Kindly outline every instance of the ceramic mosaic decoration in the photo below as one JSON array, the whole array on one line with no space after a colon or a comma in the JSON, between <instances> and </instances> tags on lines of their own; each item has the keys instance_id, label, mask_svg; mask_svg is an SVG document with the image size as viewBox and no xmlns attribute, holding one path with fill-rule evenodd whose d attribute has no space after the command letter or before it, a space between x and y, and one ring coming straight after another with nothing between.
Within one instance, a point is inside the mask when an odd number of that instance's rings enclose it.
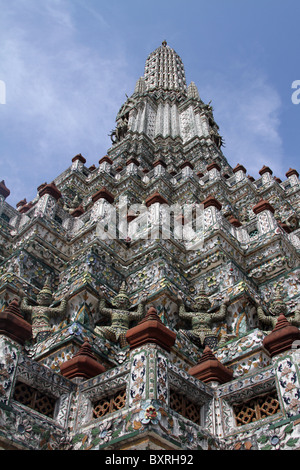
<instances>
[{"instance_id":1,"label":"ceramic mosaic decoration","mask_svg":"<svg viewBox=\"0 0 300 470\"><path fill-rule=\"evenodd\" d=\"M77 154L66 170L53 181L39 185L34 201L21 200L14 209L8 202L10 191L2 180L0 187L0 448L39 450L255 450L300 449L300 305L299 296L300 204L298 171L288 168L284 182L274 176L271 168L262 166L257 180L248 175L245 167L237 163L231 167L223 153L223 140L210 105L203 102L194 83L186 84L184 66L178 54L164 41L146 60L144 76L138 79L134 91L117 113L116 126L111 132L112 146L96 165L87 167L84 156Z\"/></svg>"}]
</instances>

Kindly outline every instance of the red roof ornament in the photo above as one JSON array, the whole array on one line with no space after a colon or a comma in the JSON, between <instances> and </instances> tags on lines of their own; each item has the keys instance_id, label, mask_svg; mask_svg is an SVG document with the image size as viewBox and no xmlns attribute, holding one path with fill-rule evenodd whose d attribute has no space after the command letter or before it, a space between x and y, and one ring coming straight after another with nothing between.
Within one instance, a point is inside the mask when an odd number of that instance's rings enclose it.
<instances>
[{"instance_id":1,"label":"red roof ornament","mask_svg":"<svg viewBox=\"0 0 300 470\"><path fill-rule=\"evenodd\" d=\"M218 208L216 209L221 210L222 206L222 205L213 195L209 195L202 203L204 205L204 209L205 209L212 206Z\"/></svg>"},{"instance_id":2,"label":"red roof ornament","mask_svg":"<svg viewBox=\"0 0 300 470\"><path fill-rule=\"evenodd\" d=\"M184 167L190 167L188 168L194 169L194 165L189 161L186 161L184 162L180 165L181 170L182 169L186 168Z\"/></svg>"},{"instance_id":3,"label":"red roof ornament","mask_svg":"<svg viewBox=\"0 0 300 470\"><path fill-rule=\"evenodd\" d=\"M92 197L92 199L93 203L94 203L100 199L104 199L110 203L113 203L114 201L114 196L104 187L103 187L95 193Z\"/></svg>"},{"instance_id":4,"label":"red roof ornament","mask_svg":"<svg viewBox=\"0 0 300 470\"><path fill-rule=\"evenodd\" d=\"M233 216L230 216L228 219L228 220L231 224L232 225L235 227L239 227L243 225L242 224L238 219Z\"/></svg>"},{"instance_id":5,"label":"red roof ornament","mask_svg":"<svg viewBox=\"0 0 300 470\"><path fill-rule=\"evenodd\" d=\"M146 199L145 203L147 207L149 207L153 204L159 202L157 203L164 204L168 204L168 202L159 192L155 192Z\"/></svg>"},{"instance_id":6,"label":"red roof ornament","mask_svg":"<svg viewBox=\"0 0 300 470\"><path fill-rule=\"evenodd\" d=\"M270 173L272 176L273 172L269 167L268 167L264 165L263 166L259 172L259 173L261 176L265 173Z\"/></svg>"},{"instance_id":7,"label":"red roof ornament","mask_svg":"<svg viewBox=\"0 0 300 470\"><path fill-rule=\"evenodd\" d=\"M28 340L32 339L32 327L23 317L20 310L19 303L18 299L13 299L5 309L4 311L0 312L0 334L8 337L22 345Z\"/></svg>"},{"instance_id":8,"label":"red roof ornament","mask_svg":"<svg viewBox=\"0 0 300 470\"><path fill-rule=\"evenodd\" d=\"M246 170L244 166L238 163L234 169L233 167L233 172L235 173L241 170L241 172L242 170L245 174L247 170Z\"/></svg>"},{"instance_id":9,"label":"red roof ornament","mask_svg":"<svg viewBox=\"0 0 300 470\"><path fill-rule=\"evenodd\" d=\"M290 168L286 174L286 177L291 177L289 176L296 175L298 178L299 176L299 174L296 169L292 169Z\"/></svg>"},{"instance_id":10,"label":"red roof ornament","mask_svg":"<svg viewBox=\"0 0 300 470\"><path fill-rule=\"evenodd\" d=\"M210 346L206 346L200 359L199 363L193 367L188 371L191 375L206 383L211 382L218 382L219 384L223 384L233 379L233 372L222 364L214 355L209 347Z\"/></svg>"},{"instance_id":11,"label":"red roof ornament","mask_svg":"<svg viewBox=\"0 0 300 470\"><path fill-rule=\"evenodd\" d=\"M57 187L54 182L51 183L42 185L42 187L39 191L39 196L41 197L47 194L51 195L51 196L57 200L61 198L62 194L61 193Z\"/></svg>"},{"instance_id":12,"label":"red roof ornament","mask_svg":"<svg viewBox=\"0 0 300 470\"><path fill-rule=\"evenodd\" d=\"M99 164L101 164L105 162L110 163L108 164L113 164L113 161L106 155L99 160Z\"/></svg>"},{"instance_id":13,"label":"red roof ornament","mask_svg":"<svg viewBox=\"0 0 300 470\"><path fill-rule=\"evenodd\" d=\"M80 205L75 209L73 209L75 210L71 212L71 215L74 217L79 217L85 212L83 207L84 206Z\"/></svg>"},{"instance_id":14,"label":"red roof ornament","mask_svg":"<svg viewBox=\"0 0 300 470\"><path fill-rule=\"evenodd\" d=\"M267 210L273 213L275 212L275 210L271 204L266 200L261 199L252 209L255 214L259 214L259 213L264 211Z\"/></svg>"},{"instance_id":15,"label":"red roof ornament","mask_svg":"<svg viewBox=\"0 0 300 470\"><path fill-rule=\"evenodd\" d=\"M0 183L0 195L4 196L5 200L10 194L10 191L6 186L4 181L3 179Z\"/></svg>"},{"instance_id":16,"label":"red roof ornament","mask_svg":"<svg viewBox=\"0 0 300 470\"><path fill-rule=\"evenodd\" d=\"M69 379L79 378L88 379L96 376L102 373L106 370L105 367L98 362L92 352L90 344L86 341L81 347L79 351L69 360L60 365L60 371L62 375Z\"/></svg>"},{"instance_id":17,"label":"red roof ornament","mask_svg":"<svg viewBox=\"0 0 300 470\"><path fill-rule=\"evenodd\" d=\"M82 153L78 154L72 158L72 162L74 162L78 160L84 164L86 163L86 159L80 154Z\"/></svg>"},{"instance_id":18,"label":"red roof ornament","mask_svg":"<svg viewBox=\"0 0 300 470\"><path fill-rule=\"evenodd\" d=\"M292 325L287 319L284 314L280 314L274 329L273 329L271 333L266 336L263 341L263 345L268 351L272 357L288 350L292 349L292 344L296 341L300 341L300 331L297 327Z\"/></svg>"},{"instance_id":19,"label":"red roof ornament","mask_svg":"<svg viewBox=\"0 0 300 470\"><path fill-rule=\"evenodd\" d=\"M131 350L148 343L153 343L158 345L162 348L169 352L171 348L174 344L176 339L176 333L171 330L164 325L160 319L155 308L151 306L143 319L134 327L128 330L126 334L126 340L128 341Z\"/></svg>"}]
</instances>

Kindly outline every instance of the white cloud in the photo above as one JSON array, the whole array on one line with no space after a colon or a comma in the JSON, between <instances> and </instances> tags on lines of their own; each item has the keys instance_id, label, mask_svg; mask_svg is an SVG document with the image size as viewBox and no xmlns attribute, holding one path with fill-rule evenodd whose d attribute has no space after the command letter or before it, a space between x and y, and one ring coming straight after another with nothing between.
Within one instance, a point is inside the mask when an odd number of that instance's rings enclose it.
<instances>
[{"instance_id":1,"label":"white cloud","mask_svg":"<svg viewBox=\"0 0 300 470\"><path fill-rule=\"evenodd\" d=\"M263 73L249 68L243 70L240 66L234 75L231 70L225 71L223 76L209 78L210 85L204 90L205 96L212 98L212 105L214 109L214 116L220 127L220 133L225 140L225 147L223 151L230 164L234 166L238 163L243 164L251 175L259 178L258 171L265 165L270 166L276 176L281 176L284 170L283 151L283 144L280 133L280 115L282 104L279 94L269 81L265 77Z\"/></svg>"},{"instance_id":2,"label":"white cloud","mask_svg":"<svg viewBox=\"0 0 300 470\"><path fill-rule=\"evenodd\" d=\"M100 52L94 47L81 43L77 35L75 21L68 3L63 0L56 0L52 2L38 2L30 0L16 2L12 1L9 6L3 8L0 24L0 41L1 45L0 58L3 74L0 78L5 81L7 98L5 108L1 108L3 119L2 132L7 142L10 137L13 150L16 139L23 143L22 154L12 154L3 150L3 138L0 161L0 178L4 173L8 184L15 184L14 193L19 192L17 188L24 187L24 179L27 179L27 188L32 187L33 193L40 183L54 178L70 164L73 156L80 152L88 158L88 164L97 163L111 143L108 134L114 126L114 120L118 110L125 98L125 86L132 87L131 80L126 73L126 64L120 44L116 49L113 57ZM24 198L27 194L18 194L14 200ZM15 132L10 134L12 127ZM36 196L32 193L29 198Z\"/></svg>"}]
</instances>

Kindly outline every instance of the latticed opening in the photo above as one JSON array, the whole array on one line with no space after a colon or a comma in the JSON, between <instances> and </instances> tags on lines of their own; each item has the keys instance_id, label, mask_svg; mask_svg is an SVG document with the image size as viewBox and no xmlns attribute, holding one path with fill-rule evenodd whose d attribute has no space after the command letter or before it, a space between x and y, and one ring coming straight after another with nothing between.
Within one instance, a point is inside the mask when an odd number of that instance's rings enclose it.
<instances>
[{"instance_id":1,"label":"latticed opening","mask_svg":"<svg viewBox=\"0 0 300 470\"><path fill-rule=\"evenodd\" d=\"M13 398L20 403L53 419L56 399L47 395L24 383L19 380L16 384Z\"/></svg>"},{"instance_id":2,"label":"latticed opening","mask_svg":"<svg viewBox=\"0 0 300 470\"><path fill-rule=\"evenodd\" d=\"M125 407L126 401L126 388L120 390L114 394L102 398L93 404L93 417L96 418L102 417L108 414L121 409Z\"/></svg>"},{"instance_id":3,"label":"latticed opening","mask_svg":"<svg viewBox=\"0 0 300 470\"><path fill-rule=\"evenodd\" d=\"M172 389L170 391L170 408L172 409L186 418L192 421L197 424L200 424L201 410L201 406L196 404L183 395Z\"/></svg>"},{"instance_id":4,"label":"latticed opening","mask_svg":"<svg viewBox=\"0 0 300 470\"><path fill-rule=\"evenodd\" d=\"M240 426L254 422L270 416L274 415L280 411L279 401L277 395L276 391L275 391L266 395L254 398L242 404L236 405L234 407L234 412L237 426Z\"/></svg>"}]
</instances>

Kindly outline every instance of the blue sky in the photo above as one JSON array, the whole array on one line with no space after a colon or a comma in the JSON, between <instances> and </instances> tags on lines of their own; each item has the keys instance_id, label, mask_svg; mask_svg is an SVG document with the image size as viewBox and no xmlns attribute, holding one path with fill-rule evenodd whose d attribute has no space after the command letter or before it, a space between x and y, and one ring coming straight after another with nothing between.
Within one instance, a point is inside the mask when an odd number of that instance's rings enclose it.
<instances>
[{"instance_id":1,"label":"blue sky","mask_svg":"<svg viewBox=\"0 0 300 470\"><path fill-rule=\"evenodd\" d=\"M133 93L136 81L143 74L146 57L166 39L183 60L188 83L195 81L203 102L213 101L214 115L226 144L224 153L231 166L242 163L256 179L263 164L271 167L275 175L285 179L285 173L290 167L299 169L299 138L300 106L292 103L292 82L300 79L299 61L300 27L300 0L160 0L147 1L143 0L0 0L0 78L6 87L6 103L0 105L0 180L4 179L11 192L7 200L13 206L26 196L28 202L36 196L36 189L42 182L50 182L70 165L73 156L81 152L87 160L87 165L97 164L110 146L109 132L114 128L116 114L128 95Z\"/></svg>"}]
</instances>

